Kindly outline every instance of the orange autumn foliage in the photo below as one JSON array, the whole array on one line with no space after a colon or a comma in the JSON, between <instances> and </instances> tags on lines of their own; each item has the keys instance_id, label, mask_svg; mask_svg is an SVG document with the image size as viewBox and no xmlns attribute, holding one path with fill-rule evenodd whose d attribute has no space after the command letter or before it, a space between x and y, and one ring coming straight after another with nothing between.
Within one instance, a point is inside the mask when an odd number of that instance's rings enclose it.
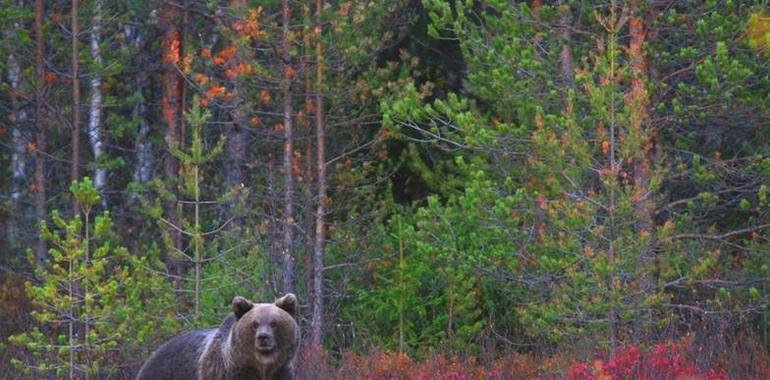
<instances>
[{"instance_id":1,"label":"orange autumn foliage","mask_svg":"<svg viewBox=\"0 0 770 380\"><path fill-rule=\"evenodd\" d=\"M217 55L223 59L228 60L235 56L235 55L237 51L236 47L232 46L229 47L221 51L221 52Z\"/></svg>"},{"instance_id":2,"label":"orange autumn foliage","mask_svg":"<svg viewBox=\"0 0 770 380\"><path fill-rule=\"evenodd\" d=\"M219 98L225 100L230 100L232 97L232 93L228 92L223 85L219 83L215 83L205 91L201 100L200 104L205 107L208 106L210 101L216 98ZM206 82L208 82L208 77L205 78Z\"/></svg>"},{"instance_id":3,"label":"orange autumn foliage","mask_svg":"<svg viewBox=\"0 0 770 380\"><path fill-rule=\"evenodd\" d=\"M184 73L188 74L190 71L191 66L193 58L192 54L187 53L184 57L180 63L180 68Z\"/></svg>"},{"instance_id":4,"label":"orange autumn foliage","mask_svg":"<svg viewBox=\"0 0 770 380\"><path fill-rule=\"evenodd\" d=\"M303 167L302 164L303 163L302 158L302 152L299 150L294 150L293 153L292 166L293 174L294 172L296 177L297 176L301 175Z\"/></svg>"},{"instance_id":5,"label":"orange autumn foliage","mask_svg":"<svg viewBox=\"0 0 770 380\"><path fill-rule=\"evenodd\" d=\"M55 24L59 24L61 23L63 19L63 15L61 13L57 12L50 16L51 21Z\"/></svg>"},{"instance_id":6,"label":"orange autumn foliage","mask_svg":"<svg viewBox=\"0 0 770 380\"><path fill-rule=\"evenodd\" d=\"M260 91L260 100L263 104L267 104L271 100L271 96L269 92L266 90L264 89Z\"/></svg>"},{"instance_id":7,"label":"orange autumn foliage","mask_svg":"<svg viewBox=\"0 0 770 380\"><path fill-rule=\"evenodd\" d=\"M286 78L291 79L293 79L296 75L296 70L292 68L293 67L289 65L285 65L285 71L284 73Z\"/></svg>"},{"instance_id":8,"label":"orange autumn foliage","mask_svg":"<svg viewBox=\"0 0 770 380\"><path fill-rule=\"evenodd\" d=\"M229 60L233 57L234 57L237 51L236 47L232 46L229 47L219 52L213 59L215 64L219 65L223 65Z\"/></svg>"},{"instance_id":9,"label":"orange autumn foliage","mask_svg":"<svg viewBox=\"0 0 770 380\"><path fill-rule=\"evenodd\" d=\"M58 77L56 73L52 72L48 71L50 72L46 72L43 76L43 81L46 85L50 85L55 83L57 81Z\"/></svg>"},{"instance_id":10,"label":"orange autumn foliage","mask_svg":"<svg viewBox=\"0 0 770 380\"><path fill-rule=\"evenodd\" d=\"M215 97L224 95L226 91L224 87L220 84L216 83L207 90L205 94L205 97L209 99L215 98Z\"/></svg>"},{"instance_id":11,"label":"orange autumn foliage","mask_svg":"<svg viewBox=\"0 0 770 380\"><path fill-rule=\"evenodd\" d=\"M606 155L608 154L610 149L609 142L605 140L601 143L603 155L604 154Z\"/></svg>"},{"instance_id":12,"label":"orange autumn foliage","mask_svg":"<svg viewBox=\"0 0 770 380\"><path fill-rule=\"evenodd\" d=\"M243 63L239 63L233 67L227 69L224 74L227 79L232 80L244 74L247 74L251 72L251 66L247 65Z\"/></svg>"},{"instance_id":13,"label":"orange autumn foliage","mask_svg":"<svg viewBox=\"0 0 770 380\"><path fill-rule=\"evenodd\" d=\"M253 66L247 64L241 63L240 63L234 67L235 72L239 75L252 73L253 71Z\"/></svg>"},{"instance_id":14,"label":"orange autumn foliage","mask_svg":"<svg viewBox=\"0 0 770 380\"><path fill-rule=\"evenodd\" d=\"M181 43L177 32L172 38L164 39L162 45L164 53L161 60L165 63L178 63L180 60L180 53Z\"/></svg>"},{"instance_id":15,"label":"orange autumn foliage","mask_svg":"<svg viewBox=\"0 0 770 380\"><path fill-rule=\"evenodd\" d=\"M198 73L194 75L194 79L197 83L201 85L205 85L209 83L210 78L204 74Z\"/></svg>"},{"instance_id":16,"label":"orange autumn foliage","mask_svg":"<svg viewBox=\"0 0 770 380\"><path fill-rule=\"evenodd\" d=\"M261 6L259 6L255 9L249 10L246 19L243 21L235 21L232 26L235 32L242 36L254 39L262 39L266 34L266 32L260 28L260 20L263 10Z\"/></svg>"}]
</instances>

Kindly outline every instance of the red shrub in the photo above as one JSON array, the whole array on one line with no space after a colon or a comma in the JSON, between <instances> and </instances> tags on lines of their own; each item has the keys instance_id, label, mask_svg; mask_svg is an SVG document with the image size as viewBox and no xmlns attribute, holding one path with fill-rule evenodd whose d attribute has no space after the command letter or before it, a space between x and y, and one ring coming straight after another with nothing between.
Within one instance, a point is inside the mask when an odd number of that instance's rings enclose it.
<instances>
[{"instance_id":1,"label":"red shrub","mask_svg":"<svg viewBox=\"0 0 770 380\"><path fill-rule=\"evenodd\" d=\"M334 379L336 376L337 368L329 361L329 356L325 350L317 348L307 348L301 351L298 356L296 362L296 376L300 379Z\"/></svg>"},{"instance_id":2,"label":"red shrub","mask_svg":"<svg viewBox=\"0 0 770 380\"><path fill-rule=\"evenodd\" d=\"M520 379L533 379L538 378L539 370L537 360L531 355L524 355L513 352L495 360L493 368L487 373L487 378L491 380Z\"/></svg>"},{"instance_id":3,"label":"red shrub","mask_svg":"<svg viewBox=\"0 0 770 380\"><path fill-rule=\"evenodd\" d=\"M368 355L360 355L352 353L343 353L340 365L336 368L330 365L326 354L319 352L303 352L298 360L297 377L301 379L331 379L354 380L362 379L371 380L432 380L436 379L445 380L507 379L511 378L510 372L506 372L506 368L488 370L473 357L462 358L454 357L449 357L439 354L431 356L420 362L416 362L407 355L393 352L374 351Z\"/></svg>"},{"instance_id":4,"label":"red shrub","mask_svg":"<svg viewBox=\"0 0 770 380\"><path fill-rule=\"evenodd\" d=\"M520 379L615 380L637 379L644 380L727 380L727 369L733 375L737 373L734 367L739 366L745 375L737 378L767 378L768 360L764 350L749 347L740 352L741 347L733 345L734 352L722 352L717 356L703 356L703 346L692 347L689 341L678 343L661 344L641 349L635 345L616 349L611 357L601 352L595 359L569 364L569 355L559 351L554 356L538 360L535 356L512 353L481 363L473 356L462 357L439 354L430 355L418 362L407 355L386 351L374 351L368 354L344 353L339 357L332 357L322 350L304 350L297 361L297 378L321 380L329 379L352 380L466 380L484 379L495 380ZM744 363L739 359L744 356L753 363Z\"/></svg>"},{"instance_id":5,"label":"red shrub","mask_svg":"<svg viewBox=\"0 0 770 380\"><path fill-rule=\"evenodd\" d=\"M606 379L614 380L633 379L667 380L692 379L715 380L727 379L727 375L724 370L717 368L702 369L696 365L692 357L692 351L688 341L682 343L658 344L650 350L643 352L635 346L616 349L610 359L598 359L591 365L584 363L573 363L568 370L567 380L583 380Z\"/></svg>"}]
</instances>

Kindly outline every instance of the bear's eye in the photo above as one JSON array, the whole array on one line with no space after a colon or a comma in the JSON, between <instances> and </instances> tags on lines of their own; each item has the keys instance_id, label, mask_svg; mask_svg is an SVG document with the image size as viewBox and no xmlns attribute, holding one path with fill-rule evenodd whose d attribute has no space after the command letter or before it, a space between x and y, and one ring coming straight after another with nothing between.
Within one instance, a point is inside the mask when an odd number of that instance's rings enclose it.
<instances>
[{"instance_id":1,"label":"bear's eye","mask_svg":"<svg viewBox=\"0 0 770 380\"><path fill-rule=\"evenodd\" d=\"M255 330L259 328L259 322L253 322L252 326Z\"/></svg>"},{"instance_id":2,"label":"bear's eye","mask_svg":"<svg viewBox=\"0 0 770 380\"><path fill-rule=\"evenodd\" d=\"M277 324L276 323L275 321L271 321L270 324L271 327L274 328L275 328Z\"/></svg>"}]
</instances>

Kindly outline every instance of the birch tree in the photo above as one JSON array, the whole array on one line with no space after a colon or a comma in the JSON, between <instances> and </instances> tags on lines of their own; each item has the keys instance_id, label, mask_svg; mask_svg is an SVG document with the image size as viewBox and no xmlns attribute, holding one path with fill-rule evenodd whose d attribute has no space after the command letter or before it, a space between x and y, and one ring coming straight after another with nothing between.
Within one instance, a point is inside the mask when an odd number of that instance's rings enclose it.
<instances>
[{"instance_id":1,"label":"birch tree","mask_svg":"<svg viewBox=\"0 0 770 380\"><path fill-rule=\"evenodd\" d=\"M132 83L134 93L140 100L132 107L131 116L139 125L137 133L134 141L135 157L135 165L133 171L132 177L135 182L141 185L146 185L153 177L153 148L149 137L151 130L148 113L147 96L145 89L150 81L147 74L144 70L140 70L133 78ZM145 32L141 28L132 26L130 24L125 27L126 37L134 48L139 54L134 57L135 66L142 67L147 61L147 56L144 50L147 43L145 36Z\"/></svg>"},{"instance_id":2,"label":"birch tree","mask_svg":"<svg viewBox=\"0 0 770 380\"><path fill-rule=\"evenodd\" d=\"M29 129L29 116L27 107L21 97L22 87L22 71L17 58L14 32L18 33L20 26L19 21L14 21L12 31L4 34L7 47L7 79L10 85L11 109L10 119L11 123L11 167L12 177L10 195L11 207L7 233L9 247L14 248L18 242L23 211L22 204L22 199L24 187L28 180L27 165L28 159L26 149L30 140ZM23 7L24 3L20 0L18 7Z\"/></svg>"},{"instance_id":3,"label":"birch tree","mask_svg":"<svg viewBox=\"0 0 770 380\"><path fill-rule=\"evenodd\" d=\"M101 86L103 81L99 72L103 61L100 47L102 26L103 0L96 0L93 5L93 10L92 23L89 35L91 60L97 68L97 72L91 73L92 77L90 81L90 91L89 118L87 130L93 154L93 158L96 163L93 178L96 189L99 193L103 206L106 206L106 199L105 194L107 170L100 161L104 158L104 137L100 130L102 119L102 106L103 98Z\"/></svg>"}]
</instances>

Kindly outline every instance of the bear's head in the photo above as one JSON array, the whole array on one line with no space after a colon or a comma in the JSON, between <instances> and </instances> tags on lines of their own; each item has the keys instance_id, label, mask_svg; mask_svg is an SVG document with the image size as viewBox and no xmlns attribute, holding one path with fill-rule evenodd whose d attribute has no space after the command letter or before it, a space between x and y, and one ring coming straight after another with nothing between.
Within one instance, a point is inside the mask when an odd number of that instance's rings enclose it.
<instances>
[{"instance_id":1,"label":"bear's head","mask_svg":"<svg viewBox=\"0 0 770 380\"><path fill-rule=\"evenodd\" d=\"M238 366L262 369L266 367L282 366L292 360L299 344L299 329L296 321L297 305L297 300L294 294L289 293L272 303L254 303L237 295L232 302L232 309L236 320L232 330L231 353L232 359Z\"/></svg>"}]
</instances>

